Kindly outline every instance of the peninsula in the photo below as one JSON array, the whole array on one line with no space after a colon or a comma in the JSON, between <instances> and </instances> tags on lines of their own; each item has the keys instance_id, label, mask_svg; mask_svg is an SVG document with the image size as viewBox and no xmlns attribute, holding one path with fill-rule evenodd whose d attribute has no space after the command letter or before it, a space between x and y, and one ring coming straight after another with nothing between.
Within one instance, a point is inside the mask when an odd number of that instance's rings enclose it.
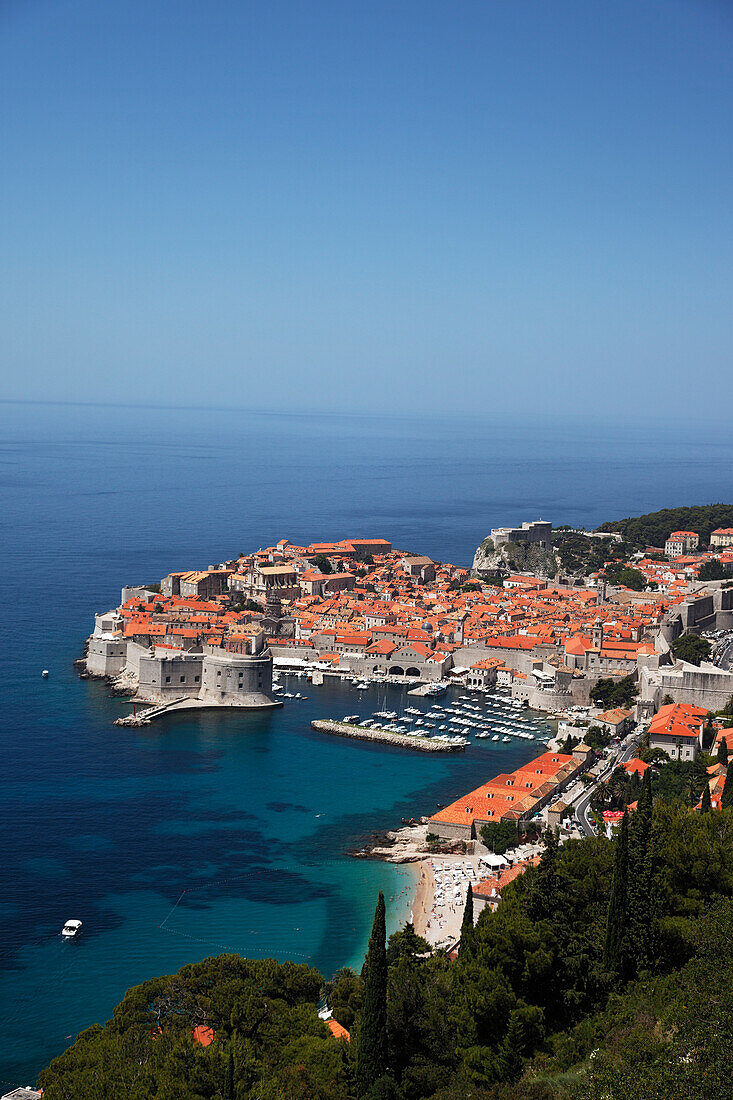
<instances>
[{"instance_id":1,"label":"peninsula","mask_svg":"<svg viewBox=\"0 0 733 1100\"><path fill-rule=\"evenodd\" d=\"M711 517L731 515L728 505L688 511L700 520L701 531L668 529L670 520L684 518L688 510L676 510L618 524L623 531L573 532L540 520L494 529L478 548L472 570L395 548L385 538L355 538L298 546L286 540L203 569L170 573L158 583L125 587L118 607L97 615L84 658L78 663L83 675L108 678L114 691L151 706L152 717L183 707L271 708L280 704L272 667L304 671L316 686L329 676L408 685L412 690L436 691L451 683L476 692L506 687L515 703L561 715L591 702L635 708L637 720L652 716L664 699L718 710L733 693L730 651L716 652L699 635L733 627L733 528L711 528ZM628 530L653 532L662 545L640 548L624 540ZM511 568L533 562L534 570Z\"/></svg>"}]
</instances>

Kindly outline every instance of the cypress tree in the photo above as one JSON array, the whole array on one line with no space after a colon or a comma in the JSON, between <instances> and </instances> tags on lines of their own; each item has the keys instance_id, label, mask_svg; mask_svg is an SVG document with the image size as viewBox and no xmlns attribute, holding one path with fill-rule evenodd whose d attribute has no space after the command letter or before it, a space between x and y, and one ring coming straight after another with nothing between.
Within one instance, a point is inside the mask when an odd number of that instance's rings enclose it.
<instances>
[{"instance_id":1,"label":"cypress tree","mask_svg":"<svg viewBox=\"0 0 733 1100\"><path fill-rule=\"evenodd\" d=\"M375 1082L387 1071L387 971L385 909L384 894L380 891L366 957L362 973L364 988L361 1017L358 1032L358 1046L356 1072L358 1096L364 1096Z\"/></svg>"},{"instance_id":2,"label":"cypress tree","mask_svg":"<svg viewBox=\"0 0 733 1100\"><path fill-rule=\"evenodd\" d=\"M709 783L705 781L702 792L701 812L705 813L711 811L711 801Z\"/></svg>"},{"instance_id":3,"label":"cypress tree","mask_svg":"<svg viewBox=\"0 0 733 1100\"><path fill-rule=\"evenodd\" d=\"M604 951L604 966L619 977L623 976L625 965L628 913L628 811L625 809L618 835L616 839L614 867L607 913L606 937Z\"/></svg>"},{"instance_id":4,"label":"cypress tree","mask_svg":"<svg viewBox=\"0 0 733 1100\"><path fill-rule=\"evenodd\" d=\"M732 775L726 774L725 782L721 796L720 802L720 806L722 809L726 809L733 804L733 768L731 770Z\"/></svg>"},{"instance_id":5,"label":"cypress tree","mask_svg":"<svg viewBox=\"0 0 733 1100\"><path fill-rule=\"evenodd\" d=\"M473 896L471 883L469 883L467 891L466 901L462 921L460 935L460 951L462 955L472 954L474 928L473 917Z\"/></svg>"},{"instance_id":6,"label":"cypress tree","mask_svg":"<svg viewBox=\"0 0 733 1100\"><path fill-rule=\"evenodd\" d=\"M625 978L650 965L653 953L652 946L653 921L655 914L655 893L653 888L652 817L653 800L651 782L651 769L647 769L644 775L637 810L631 821L629 833L627 892L627 916L621 972Z\"/></svg>"},{"instance_id":7,"label":"cypress tree","mask_svg":"<svg viewBox=\"0 0 733 1100\"><path fill-rule=\"evenodd\" d=\"M223 1093L223 1100L235 1100L234 1065L234 1054L230 1048L228 1055L226 1066Z\"/></svg>"},{"instance_id":8,"label":"cypress tree","mask_svg":"<svg viewBox=\"0 0 733 1100\"><path fill-rule=\"evenodd\" d=\"M728 763L728 748L726 738L721 738L717 753L717 762L726 767Z\"/></svg>"},{"instance_id":9,"label":"cypress tree","mask_svg":"<svg viewBox=\"0 0 733 1100\"><path fill-rule=\"evenodd\" d=\"M648 847L651 833L653 801L651 777L651 768L647 768L643 776L641 793L638 800L636 819L637 833L640 839L642 848L645 854Z\"/></svg>"}]
</instances>

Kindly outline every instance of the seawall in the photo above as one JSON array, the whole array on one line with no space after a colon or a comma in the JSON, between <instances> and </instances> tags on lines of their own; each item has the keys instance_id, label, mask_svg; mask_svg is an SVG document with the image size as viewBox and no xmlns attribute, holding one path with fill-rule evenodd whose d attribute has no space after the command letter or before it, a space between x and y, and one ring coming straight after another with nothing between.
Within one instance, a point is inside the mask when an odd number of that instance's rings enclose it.
<instances>
[{"instance_id":1,"label":"seawall","mask_svg":"<svg viewBox=\"0 0 733 1100\"><path fill-rule=\"evenodd\" d=\"M329 720L313 720L310 727L317 731L333 734L337 736L348 737L425 752L439 753L464 751L465 745L450 744L419 737L393 733L388 731L374 730L345 723Z\"/></svg>"}]
</instances>

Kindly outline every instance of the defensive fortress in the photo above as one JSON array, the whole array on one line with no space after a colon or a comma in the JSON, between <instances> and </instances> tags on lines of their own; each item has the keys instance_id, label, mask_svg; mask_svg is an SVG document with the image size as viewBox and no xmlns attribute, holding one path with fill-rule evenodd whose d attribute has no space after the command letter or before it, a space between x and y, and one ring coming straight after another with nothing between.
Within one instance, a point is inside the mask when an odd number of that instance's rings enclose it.
<instances>
[{"instance_id":1,"label":"defensive fortress","mask_svg":"<svg viewBox=\"0 0 733 1100\"><path fill-rule=\"evenodd\" d=\"M163 704L186 700L204 707L232 707L260 709L282 706L272 695L272 655L266 644L265 630L258 626L248 625L222 639L221 644L199 643L187 650L174 648L165 642L157 644L153 639L149 645L125 638L122 616L115 611L96 617L95 630L89 639L85 665L88 675L115 679L120 687L135 691L134 701Z\"/></svg>"}]
</instances>

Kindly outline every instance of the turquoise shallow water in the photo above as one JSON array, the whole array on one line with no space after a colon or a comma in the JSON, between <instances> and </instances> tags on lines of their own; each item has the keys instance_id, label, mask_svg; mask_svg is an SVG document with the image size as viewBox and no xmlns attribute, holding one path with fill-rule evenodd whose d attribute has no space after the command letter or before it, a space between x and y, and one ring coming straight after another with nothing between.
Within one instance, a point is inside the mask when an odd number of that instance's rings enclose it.
<instances>
[{"instance_id":1,"label":"turquoise shallow water","mask_svg":"<svg viewBox=\"0 0 733 1100\"><path fill-rule=\"evenodd\" d=\"M385 890L391 929L408 919L414 888L413 869L350 858L347 851L373 830L430 810L453 793L531 755L533 748L518 741L494 750L477 745L459 759L377 747L311 732L310 719L358 710L367 715L384 703L384 696L332 681L317 689L293 678L292 688L309 696L268 714L203 713L195 717L171 717L140 731L121 730L110 723L126 706L107 697L102 684L70 681L67 692L96 723L72 732L53 774L6 783L6 797L25 807L25 826L44 855L12 855L20 882L26 882L33 912L10 899L5 944L19 943L2 980L3 1003L14 1006L3 1020L15 1054L9 1072L26 1076L82 1027L105 1017L128 985L221 950L307 962L330 974L341 965L361 966L377 892ZM83 920L83 934L74 942L63 942L57 933L71 915ZM402 690L388 689L388 704L400 706Z\"/></svg>"},{"instance_id":2,"label":"turquoise shallow water","mask_svg":"<svg viewBox=\"0 0 733 1100\"><path fill-rule=\"evenodd\" d=\"M97 612L118 603L121 584L158 579L171 569L206 566L232 554L288 537L296 541L379 534L406 548L465 564L490 526L544 515L558 523L586 524L675 504L730 498L731 443L691 441L678 433L631 435L609 430L436 421L277 417L185 412L0 406L0 510L4 523L0 571L4 629L0 772L0 1002L3 1022L0 1085L25 1083L84 1026L106 1019L129 985L221 950L308 960L328 974L342 964L360 965L379 888L387 895L391 928L410 912L412 871L349 858L346 852L366 834L430 810L536 751L530 743L476 743L465 755L438 757L330 738L310 731L310 719L356 711L352 689L338 684L300 688L310 697L267 715L212 714L173 718L138 732L111 725L123 708L99 683L79 681L71 668ZM71 916L85 921L78 941L62 942L59 928ZM384 698L374 695L366 711L378 710ZM400 691L391 688L388 704L399 705Z\"/></svg>"}]
</instances>

